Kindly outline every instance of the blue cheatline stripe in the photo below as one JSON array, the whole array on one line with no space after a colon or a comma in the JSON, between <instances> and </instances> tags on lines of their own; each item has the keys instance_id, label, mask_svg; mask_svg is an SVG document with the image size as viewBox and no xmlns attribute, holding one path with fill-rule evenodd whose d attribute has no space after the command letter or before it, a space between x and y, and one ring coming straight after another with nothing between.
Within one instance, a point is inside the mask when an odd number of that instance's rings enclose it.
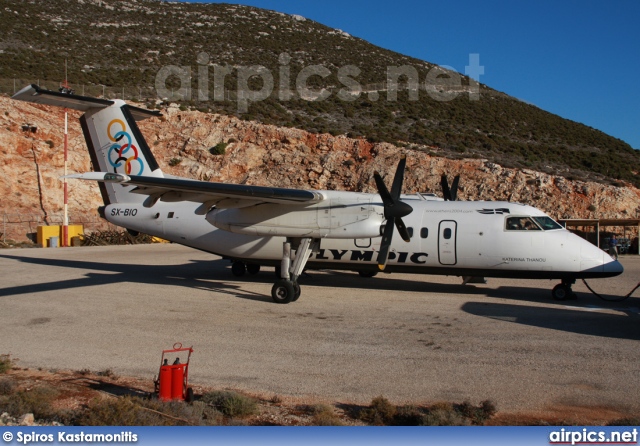
<instances>
[{"instance_id":1,"label":"blue cheatline stripe","mask_svg":"<svg viewBox=\"0 0 640 446\"><path fill-rule=\"evenodd\" d=\"M636 445L639 427L579 427L400 427L28 427L15 427L1 426L0 431L5 445L31 444L64 445L93 445L102 444L172 446L184 444L191 446L206 445L226 446L263 445L286 446L316 445L347 446L398 445L407 446L420 445L455 446L459 445L480 446L531 446L557 444L550 441L562 430L580 433L584 430L608 434L612 432L636 432L636 439L623 444Z\"/></svg>"}]
</instances>

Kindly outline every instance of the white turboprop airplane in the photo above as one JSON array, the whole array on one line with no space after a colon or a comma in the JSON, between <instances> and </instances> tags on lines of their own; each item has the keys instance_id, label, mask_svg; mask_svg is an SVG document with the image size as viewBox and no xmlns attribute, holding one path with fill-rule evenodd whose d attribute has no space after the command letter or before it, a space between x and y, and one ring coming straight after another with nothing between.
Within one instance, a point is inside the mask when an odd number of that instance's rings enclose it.
<instances>
[{"instance_id":1,"label":"white turboprop airplane","mask_svg":"<svg viewBox=\"0 0 640 446\"><path fill-rule=\"evenodd\" d=\"M85 111L80 120L95 171L68 177L98 181L105 205L100 212L108 221L131 231L143 232L234 260L232 271L237 275L258 272L261 264L275 266L280 276L271 289L272 299L278 303L288 303L300 297L299 278L305 267L359 271L362 276L371 276L380 271L463 276L464 283L486 277L557 279L561 281L551 292L556 300L575 298L571 285L579 278L611 277L623 273L623 266L602 250L567 230L537 208L510 202L456 201L457 177L451 189L443 176L444 200L430 195L401 195L405 164L404 156L400 161L389 192L378 172L373 173L379 194L277 188L197 181L163 174L135 122L160 113L131 106L120 100L106 100L44 90L32 84L14 95L14 99Z\"/></svg>"}]
</instances>

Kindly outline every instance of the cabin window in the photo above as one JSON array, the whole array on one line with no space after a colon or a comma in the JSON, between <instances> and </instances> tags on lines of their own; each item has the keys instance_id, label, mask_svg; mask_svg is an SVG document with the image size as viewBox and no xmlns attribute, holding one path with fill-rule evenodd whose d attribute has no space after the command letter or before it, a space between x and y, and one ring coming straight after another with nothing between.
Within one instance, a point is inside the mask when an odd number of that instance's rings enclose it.
<instances>
[{"instance_id":1,"label":"cabin window","mask_svg":"<svg viewBox=\"0 0 640 446\"><path fill-rule=\"evenodd\" d=\"M422 239L426 239L428 236L428 228L424 227L420 229L420 236Z\"/></svg>"},{"instance_id":2,"label":"cabin window","mask_svg":"<svg viewBox=\"0 0 640 446\"><path fill-rule=\"evenodd\" d=\"M512 231L536 230L540 230L540 228L531 218L527 217L508 217L506 220L506 229Z\"/></svg>"},{"instance_id":3,"label":"cabin window","mask_svg":"<svg viewBox=\"0 0 640 446\"><path fill-rule=\"evenodd\" d=\"M444 239L451 239L452 233L452 232L451 228L445 228L443 232L443 235Z\"/></svg>"},{"instance_id":4,"label":"cabin window","mask_svg":"<svg viewBox=\"0 0 640 446\"><path fill-rule=\"evenodd\" d=\"M549 217L545 216L543 217L533 217L533 220L539 224L542 229L547 230L551 230L564 229L561 225Z\"/></svg>"},{"instance_id":5,"label":"cabin window","mask_svg":"<svg viewBox=\"0 0 640 446\"><path fill-rule=\"evenodd\" d=\"M413 235L414 231L412 227L408 227L407 230L408 233L410 238L413 238Z\"/></svg>"},{"instance_id":6,"label":"cabin window","mask_svg":"<svg viewBox=\"0 0 640 446\"><path fill-rule=\"evenodd\" d=\"M168 218L174 218L174 212L169 212L168 214Z\"/></svg>"}]
</instances>

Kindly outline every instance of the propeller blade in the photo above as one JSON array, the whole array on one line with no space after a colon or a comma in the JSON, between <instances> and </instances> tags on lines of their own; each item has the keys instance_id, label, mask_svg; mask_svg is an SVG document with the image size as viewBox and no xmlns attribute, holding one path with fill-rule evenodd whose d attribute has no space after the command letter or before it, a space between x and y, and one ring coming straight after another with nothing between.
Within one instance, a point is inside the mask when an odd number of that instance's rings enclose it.
<instances>
[{"instance_id":1,"label":"propeller blade","mask_svg":"<svg viewBox=\"0 0 640 446\"><path fill-rule=\"evenodd\" d=\"M406 164L406 156L403 154L397 167L392 185L391 192L391 197L395 200L399 200L401 192L404 177L404 173Z\"/></svg>"},{"instance_id":2,"label":"propeller blade","mask_svg":"<svg viewBox=\"0 0 640 446\"><path fill-rule=\"evenodd\" d=\"M389 251L394 227L394 220L393 216L392 218L387 220L384 231L382 239L379 253L378 258L378 265L380 270L384 270L388 256Z\"/></svg>"},{"instance_id":3,"label":"propeller blade","mask_svg":"<svg viewBox=\"0 0 640 446\"><path fill-rule=\"evenodd\" d=\"M386 209L387 206L393 205L393 200L383 180L378 172L374 170L374 179L380 196Z\"/></svg>"},{"instance_id":4,"label":"propeller blade","mask_svg":"<svg viewBox=\"0 0 640 446\"><path fill-rule=\"evenodd\" d=\"M441 177L441 186L443 194L443 197L445 201L450 201L452 200L451 191L449 187L447 176L444 173Z\"/></svg>"},{"instance_id":5,"label":"propeller blade","mask_svg":"<svg viewBox=\"0 0 640 446\"><path fill-rule=\"evenodd\" d=\"M451 201L456 201L457 199L457 195L458 185L460 177L460 175L456 175L454 179L452 184L450 193L451 197Z\"/></svg>"},{"instance_id":6,"label":"propeller blade","mask_svg":"<svg viewBox=\"0 0 640 446\"><path fill-rule=\"evenodd\" d=\"M400 218L395 218L395 225L400 235L405 242L410 242L410 235L402 219Z\"/></svg>"}]
</instances>

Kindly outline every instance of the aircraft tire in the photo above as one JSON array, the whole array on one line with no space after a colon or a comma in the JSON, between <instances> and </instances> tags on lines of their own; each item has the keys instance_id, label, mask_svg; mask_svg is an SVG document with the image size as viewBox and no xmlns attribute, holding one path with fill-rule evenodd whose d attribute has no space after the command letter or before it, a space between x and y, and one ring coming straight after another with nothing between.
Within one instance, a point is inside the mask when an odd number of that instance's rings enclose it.
<instances>
[{"instance_id":1,"label":"aircraft tire","mask_svg":"<svg viewBox=\"0 0 640 446\"><path fill-rule=\"evenodd\" d=\"M301 294L301 288L297 282L293 282L293 285L294 295L291 301L294 302L298 300Z\"/></svg>"},{"instance_id":2,"label":"aircraft tire","mask_svg":"<svg viewBox=\"0 0 640 446\"><path fill-rule=\"evenodd\" d=\"M293 300L295 296L295 292L293 282L289 280L282 279L275 282L272 288L271 292L273 301L280 304L288 304Z\"/></svg>"},{"instance_id":3,"label":"aircraft tire","mask_svg":"<svg viewBox=\"0 0 640 446\"><path fill-rule=\"evenodd\" d=\"M379 273L376 271L360 271L357 273L361 276L360 277L366 278L370 278L374 277Z\"/></svg>"},{"instance_id":4,"label":"aircraft tire","mask_svg":"<svg viewBox=\"0 0 640 446\"><path fill-rule=\"evenodd\" d=\"M260 265L256 264L247 264L246 267L247 272L251 275L255 275L259 273L260 271Z\"/></svg>"},{"instance_id":5,"label":"aircraft tire","mask_svg":"<svg viewBox=\"0 0 640 446\"><path fill-rule=\"evenodd\" d=\"M552 292L552 296L554 300L561 301L571 299L573 293L570 287L566 285L562 284L558 284L553 288Z\"/></svg>"},{"instance_id":6,"label":"aircraft tire","mask_svg":"<svg viewBox=\"0 0 640 446\"><path fill-rule=\"evenodd\" d=\"M243 277L247 269L245 263L241 261L234 261L232 264L232 274L237 277Z\"/></svg>"}]
</instances>

